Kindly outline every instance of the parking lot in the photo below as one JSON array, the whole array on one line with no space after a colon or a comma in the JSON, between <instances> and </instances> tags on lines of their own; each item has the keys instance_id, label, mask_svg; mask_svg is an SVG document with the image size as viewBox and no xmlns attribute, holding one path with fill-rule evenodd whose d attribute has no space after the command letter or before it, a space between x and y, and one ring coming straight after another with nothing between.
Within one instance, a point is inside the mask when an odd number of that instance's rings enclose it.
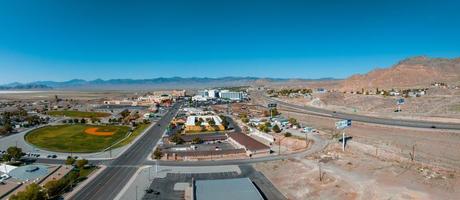
<instances>
[{"instance_id":1,"label":"parking lot","mask_svg":"<svg viewBox=\"0 0 460 200\"><path fill-rule=\"evenodd\" d=\"M205 180L222 179L237 178L246 177L250 178L264 198L268 200L274 199L281 200L286 199L270 182L264 175L257 171L251 166L244 165L246 166L239 166L241 170L241 174L234 172L206 173L170 173L164 178L155 179L150 186L150 193L148 193L142 198L145 200L180 200L184 199L185 195L185 191L180 191L174 190L174 186L178 183L188 183L191 187L192 176L196 180Z\"/></svg>"}]
</instances>

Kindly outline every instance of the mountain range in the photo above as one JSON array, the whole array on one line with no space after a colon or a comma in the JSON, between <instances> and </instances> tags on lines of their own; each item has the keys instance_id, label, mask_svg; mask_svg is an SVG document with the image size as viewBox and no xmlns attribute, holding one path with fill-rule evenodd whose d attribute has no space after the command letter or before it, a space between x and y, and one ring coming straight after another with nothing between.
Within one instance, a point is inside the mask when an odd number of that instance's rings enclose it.
<instances>
[{"instance_id":1,"label":"mountain range","mask_svg":"<svg viewBox=\"0 0 460 200\"><path fill-rule=\"evenodd\" d=\"M400 88L424 88L435 82L441 82L449 84L460 84L460 58L446 59L448 58L431 58L424 56L408 58L388 68L378 68L365 74L359 74L353 75L346 79L323 78L321 79L299 79L277 78L241 77L230 77L212 78L200 77L184 78L180 77L141 79L112 79L106 80L98 79L89 81L80 79L59 82L55 81L39 81L27 83L20 83L16 82L0 86L0 90L23 89L57 89L80 90L98 90L105 89L110 90L147 89L187 89L234 86L241 86L296 87L322 87L344 91L355 91L365 89L373 90L377 88L383 89Z\"/></svg>"},{"instance_id":2,"label":"mountain range","mask_svg":"<svg viewBox=\"0 0 460 200\"><path fill-rule=\"evenodd\" d=\"M299 81L319 81L336 80L332 78L312 79L293 79L271 78L243 77L200 78L200 77L185 78L179 77L171 77L169 78L137 79L112 79L106 80L98 79L89 81L80 79L75 79L61 82L53 81L39 81L27 83L20 83L16 82L0 86L0 89L14 89L20 87L24 87L46 89L72 89L76 90L81 89L111 89L115 90L132 89L177 89L182 88L186 89L210 87L242 86L249 85L258 85L261 83L265 83L280 84L294 80Z\"/></svg>"}]
</instances>

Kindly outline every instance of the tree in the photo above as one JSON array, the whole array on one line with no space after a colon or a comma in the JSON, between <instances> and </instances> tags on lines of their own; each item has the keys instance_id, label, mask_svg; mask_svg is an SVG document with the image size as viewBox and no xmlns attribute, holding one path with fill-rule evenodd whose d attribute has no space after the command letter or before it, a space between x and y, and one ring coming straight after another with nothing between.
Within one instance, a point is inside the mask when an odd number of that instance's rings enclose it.
<instances>
[{"instance_id":1,"label":"tree","mask_svg":"<svg viewBox=\"0 0 460 200\"><path fill-rule=\"evenodd\" d=\"M99 122L100 120L99 119L95 117L91 117L90 121L91 119L91 123L94 123L92 124Z\"/></svg>"},{"instance_id":2,"label":"tree","mask_svg":"<svg viewBox=\"0 0 460 200\"><path fill-rule=\"evenodd\" d=\"M79 120L75 118L74 120L73 118L73 123L78 123L79 121Z\"/></svg>"},{"instance_id":3,"label":"tree","mask_svg":"<svg viewBox=\"0 0 460 200\"><path fill-rule=\"evenodd\" d=\"M80 121L81 124L85 124L86 123L86 119L82 118Z\"/></svg>"},{"instance_id":4,"label":"tree","mask_svg":"<svg viewBox=\"0 0 460 200\"><path fill-rule=\"evenodd\" d=\"M289 123L292 125L297 125L298 123L296 119L291 117L291 118L288 119Z\"/></svg>"},{"instance_id":5,"label":"tree","mask_svg":"<svg viewBox=\"0 0 460 200\"><path fill-rule=\"evenodd\" d=\"M7 154L3 154L2 156L2 160L5 161L10 161L12 157L10 156L12 155Z\"/></svg>"},{"instance_id":6,"label":"tree","mask_svg":"<svg viewBox=\"0 0 460 200\"><path fill-rule=\"evenodd\" d=\"M192 144L199 144L203 143L203 141L200 137L196 137L192 139Z\"/></svg>"},{"instance_id":7,"label":"tree","mask_svg":"<svg viewBox=\"0 0 460 200\"><path fill-rule=\"evenodd\" d=\"M272 130L276 133L280 133L281 131L281 130L278 125L274 125L272 128Z\"/></svg>"},{"instance_id":8,"label":"tree","mask_svg":"<svg viewBox=\"0 0 460 200\"><path fill-rule=\"evenodd\" d=\"M270 128L271 127L267 126L267 124L260 124L262 125L258 125L260 126L258 127L260 131L266 132L266 133L270 132Z\"/></svg>"},{"instance_id":9,"label":"tree","mask_svg":"<svg viewBox=\"0 0 460 200\"><path fill-rule=\"evenodd\" d=\"M64 188L62 187L66 185L63 184L63 181L56 180L52 180L48 182L44 185L44 187L48 196L48 198L54 197L60 194L60 191Z\"/></svg>"},{"instance_id":10,"label":"tree","mask_svg":"<svg viewBox=\"0 0 460 200\"><path fill-rule=\"evenodd\" d=\"M69 156L68 156L65 162L66 165L73 165L75 163L75 159L73 157Z\"/></svg>"},{"instance_id":11,"label":"tree","mask_svg":"<svg viewBox=\"0 0 460 200\"><path fill-rule=\"evenodd\" d=\"M13 200L43 200L47 199L46 196L46 195L42 187L35 183L31 183L33 184L28 185L24 191L21 191L16 194L11 196L10 199Z\"/></svg>"},{"instance_id":12,"label":"tree","mask_svg":"<svg viewBox=\"0 0 460 200\"><path fill-rule=\"evenodd\" d=\"M9 132L13 131L13 128L10 122L8 121L3 124L3 129L4 129L6 133L11 133Z\"/></svg>"},{"instance_id":13,"label":"tree","mask_svg":"<svg viewBox=\"0 0 460 200\"><path fill-rule=\"evenodd\" d=\"M171 136L170 141L177 144L181 144L185 142L184 141L180 136L180 134L175 134Z\"/></svg>"},{"instance_id":14,"label":"tree","mask_svg":"<svg viewBox=\"0 0 460 200\"><path fill-rule=\"evenodd\" d=\"M214 120L213 119L209 119L211 120L208 120L208 124L211 126L215 126L216 124Z\"/></svg>"},{"instance_id":15,"label":"tree","mask_svg":"<svg viewBox=\"0 0 460 200\"><path fill-rule=\"evenodd\" d=\"M289 132L287 132L283 135L286 137L291 137L293 135Z\"/></svg>"},{"instance_id":16,"label":"tree","mask_svg":"<svg viewBox=\"0 0 460 200\"><path fill-rule=\"evenodd\" d=\"M19 160L24 154L22 151L22 149L14 146L13 147L9 147L7 150L7 153L10 157L10 161L13 157L15 160Z\"/></svg>"},{"instance_id":17,"label":"tree","mask_svg":"<svg viewBox=\"0 0 460 200\"><path fill-rule=\"evenodd\" d=\"M82 168L86 165L88 164L88 160L84 159L81 159L76 161L76 165L78 168Z\"/></svg>"},{"instance_id":18,"label":"tree","mask_svg":"<svg viewBox=\"0 0 460 200\"><path fill-rule=\"evenodd\" d=\"M130 115L130 113L128 109L123 110L121 113L120 111L120 115L124 118L125 118Z\"/></svg>"},{"instance_id":19,"label":"tree","mask_svg":"<svg viewBox=\"0 0 460 200\"><path fill-rule=\"evenodd\" d=\"M156 148L153 154L155 159L161 159L162 155L163 156L162 152L160 148Z\"/></svg>"},{"instance_id":20,"label":"tree","mask_svg":"<svg viewBox=\"0 0 460 200\"><path fill-rule=\"evenodd\" d=\"M247 123L249 122L249 119L247 118L241 118L242 122Z\"/></svg>"},{"instance_id":21,"label":"tree","mask_svg":"<svg viewBox=\"0 0 460 200\"><path fill-rule=\"evenodd\" d=\"M197 120L193 123L195 123L195 126L201 126L201 123L203 123L199 120Z\"/></svg>"}]
</instances>

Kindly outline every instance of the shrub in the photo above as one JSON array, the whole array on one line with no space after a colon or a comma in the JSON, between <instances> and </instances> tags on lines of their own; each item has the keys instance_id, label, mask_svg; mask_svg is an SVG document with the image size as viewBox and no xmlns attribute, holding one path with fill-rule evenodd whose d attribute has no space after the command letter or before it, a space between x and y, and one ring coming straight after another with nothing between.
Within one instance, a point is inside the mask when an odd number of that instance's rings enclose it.
<instances>
[{"instance_id":1,"label":"shrub","mask_svg":"<svg viewBox=\"0 0 460 200\"><path fill-rule=\"evenodd\" d=\"M76 164L78 168L83 168L87 163L88 165L88 160L84 159L80 159L82 160L78 160L77 159Z\"/></svg>"},{"instance_id":2,"label":"shrub","mask_svg":"<svg viewBox=\"0 0 460 200\"><path fill-rule=\"evenodd\" d=\"M283 135L286 137L291 137L293 135L289 132L287 132Z\"/></svg>"},{"instance_id":3,"label":"shrub","mask_svg":"<svg viewBox=\"0 0 460 200\"><path fill-rule=\"evenodd\" d=\"M281 131L281 130L278 125L274 125L272 129L275 133L280 133Z\"/></svg>"},{"instance_id":4,"label":"shrub","mask_svg":"<svg viewBox=\"0 0 460 200\"><path fill-rule=\"evenodd\" d=\"M161 159L161 158L163 155L160 148L156 148L153 154L155 159Z\"/></svg>"}]
</instances>

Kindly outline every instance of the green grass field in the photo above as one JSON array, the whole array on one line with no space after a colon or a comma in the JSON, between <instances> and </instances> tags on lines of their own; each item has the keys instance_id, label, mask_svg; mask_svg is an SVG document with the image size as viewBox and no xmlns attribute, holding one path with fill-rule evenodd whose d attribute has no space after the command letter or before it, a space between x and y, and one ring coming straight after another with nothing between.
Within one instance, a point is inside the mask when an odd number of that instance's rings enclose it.
<instances>
[{"instance_id":1,"label":"green grass field","mask_svg":"<svg viewBox=\"0 0 460 200\"><path fill-rule=\"evenodd\" d=\"M130 143L140 135L150 124L140 124L140 125L136 127L129 137L123 140L119 143L113 146L114 149L120 147L124 146Z\"/></svg>"},{"instance_id":2,"label":"green grass field","mask_svg":"<svg viewBox=\"0 0 460 200\"><path fill-rule=\"evenodd\" d=\"M46 114L53 116L64 116L71 117L90 118L95 118L106 117L110 116L110 113L97 112L93 112L75 111L50 111Z\"/></svg>"},{"instance_id":3,"label":"green grass field","mask_svg":"<svg viewBox=\"0 0 460 200\"><path fill-rule=\"evenodd\" d=\"M59 125L57 126L48 126L34 130L29 133L24 137L26 141L40 148L51 151L60 152L67 152L84 153L97 152L105 149L125 137L129 130L129 127L125 126L103 126L81 125ZM98 136L84 133L87 128L92 128L94 127L99 128L98 131L114 132L113 136Z\"/></svg>"},{"instance_id":4,"label":"green grass field","mask_svg":"<svg viewBox=\"0 0 460 200\"><path fill-rule=\"evenodd\" d=\"M150 124L150 123L148 124L141 124L136 127L136 128L129 137L125 139L119 143L113 146L113 148L117 148L128 144L131 142L141 134Z\"/></svg>"}]
</instances>

